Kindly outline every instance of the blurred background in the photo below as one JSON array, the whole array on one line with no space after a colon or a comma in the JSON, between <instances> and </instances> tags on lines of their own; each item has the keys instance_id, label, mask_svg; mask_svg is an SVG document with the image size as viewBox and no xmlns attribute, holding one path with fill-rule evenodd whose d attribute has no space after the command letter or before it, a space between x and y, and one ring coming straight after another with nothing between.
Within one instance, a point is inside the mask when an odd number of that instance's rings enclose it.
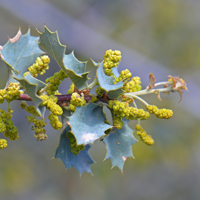
<instances>
[{"instance_id":1,"label":"blurred background","mask_svg":"<svg viewBox=\"0 0 200 200\"><path fill-rule=\"evenodd\" d=\"M0 0L0 44L4 45L10 37L14 37L20 27L24 35L30 26L32 36L38 36L36 28L42 33L44 29L44 24L52 31L58 30L61 43L67 45L67 54L74 50L77 58L83 61L88 60L87 69L92 71L90 77L94 76L93 68L90 59L97 61L102 60L106 49L119 49L122 53L122 60L118 69L122 70L128 68L134 76L140 76L144 88L148 83L148 74L153 72L157 81L166 81L168 75L180 76L186 81L189 91L184 93L182 103L178 103L180 99L179 94L161 95L163 101L159 101L156 96L150 95L143 98L151 104L155 104L159 107L171 108L174 112L174 116L168 120L163 120L153 117L142 123L147 133L153 136L155 143L152 147L147 146L141 142L133 145L133 153L136 159L128 158L125 164L123 175L118 168L111 169L111 160L102 162L106 154L105 145L97 141L89 151L96 163L91 165L94 176L84 172L81 179L77 171L71 168L65 172L65 167L59 159L52 159L59 141L59 133L47 125L48 140L41 142L36 141L25 117L26 113L19 108L20 102L13 102L11 105L14 110L14 123L19 128L20 138L16 141L9 141L7 148L0 152L0 195L3 200L60 200L64 199L75 200L105 199L126 200L132 199L143 200L186 200L190 199L198 200L200 196L200 111L199 98L200 92L199 88L200 82L200 1L196 0L75 0L37 0L33 1L27 0ZM0 88L4 88L7 75L7 70L5 65L1 60L0 65ZM59 68L52 59L49 71L45 74L44 78L56 72ZM60 91L65 93L71 83L66 81L61 86ZM134 128L135 124L130 122L130 127ZM5 108L6 104L2 104L0 108Z\"/></svg>"}]
</instances>

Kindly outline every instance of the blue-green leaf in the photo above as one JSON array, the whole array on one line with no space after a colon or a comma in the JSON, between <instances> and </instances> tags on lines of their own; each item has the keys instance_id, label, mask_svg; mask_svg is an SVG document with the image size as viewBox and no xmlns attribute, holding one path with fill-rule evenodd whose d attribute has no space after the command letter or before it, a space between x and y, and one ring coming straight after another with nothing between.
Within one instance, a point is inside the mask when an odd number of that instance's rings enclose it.
<instances>
[{"instance_id":1,"label":"blue-green leaf","mask_svg":"<svg viewBox=\"0 0 200 200\"><path fill-rule=\"evenodd\" d=\"M43 107L39 106L42 101L37 94L38 91L46 86L46 84L39 80L33 77L29 74L25 77L22 76L35 61L38 56L42 55L43 51L39 48L38 43L37 44L38 37L34 37L30 35L30 30L24 35L23 36L20 30L19 30L17 34L14 38L11 39L9 38L8 42L3 46L1 52L0 50L1 58L6 64L8 68L9 72L8 82L16 82L18 81L32 99L37 109L41 116L45 116L44 115L46 109Z\"/></svg>"},{"instance_id":2,"label":"blue-green leaf","mask_svg":"<svg viewBox=\"0 0 200 200\"><path fill-rule=\"evenodd\" d=\"M22 76L27 70L35 61L37 57L41 55L43 52L39 47L37 42L38 38L39 37L36 37L30 36L30 30L24 35L23 36L20 30L19 30L17 34L14 38L11 39L9 38L8 42L4 45L2 50L0 51L1 57L1 59L5 62L9 69L19 76Z\"/></svg>"},{"instance_id":3,"label":"blue-green leaf","mask_svg":"<svg viewBox=\"0 0 200 200\"><path fill-rule=\"evenodd\" d=\"M118 68L119 64L117 67L113 67L112 70L113 75L114 74L116 78L119 77L120 73L119 74Z\"/></svg>"},{"instance_id":4,"label":"blue-green leaf","mask_svg":"<svg viewBox=\"0 0 200 200\"><path fill-rule=\"evenodd\" d=\"M112 167L116 166L119 167L119 168L122 172L123 170L124 163L128 157L133 157L132 149L132 145L137 142L137 141L133 135L133 130L129 128L127 123L124 123L122 129L117 129L115 128L104 140L105 145L106 143L107 153L105 160L106 159L111 159L112 163Z\"/></svg>"},{"instance_id":5,"label":"blue-green leaf","mask_svg":"<svg viewBox=\"0 0 200 200\"><path fill-rule=\"evenodd\" d=\"M101 88L105 90L106 91L109 98L114 99L112 98L117 98L119 95L123 93L122 87L124 83L123 82L119 82L115 84L114 85L114 80L112 76L108 76L104 73L103 66L103 61L99 66L97 70L97 76L98 82ZM117 75L117 69L116 69L114 71Z\"/></svg>"},{"instance_id":6,"label":"blue-green leaf","mask_svg":"<svg viewBox=\"0 0 200 200\"><path fill-rule=\"evenodd\" d=\"M81 107L76 107L76 109L74 113L70 118L69 116L69 121L71 129L71 133L72 132L76 138L76 140L78 145L92 143L99 138L104 135L106 130L113 127L109 125L104 123L105 118L103 113L103 109L102 106L90 102L90 103L85 106Z\"/></svg>"},{"instance_id":7,"label":"blue-green leaf","mask_svg":"<svg viewBox=\"0 0 200 200\"><path fill-rule=\"evenodd\" d=\"M63 113L61 117L62 119L62 123L64 123L64 121L69 121L69 116L70 118L71 114L70 110L64 107L63 108Z\"/></svg>"},{"instance_id":8,"label":"blue-green leaf","mask_svg":"<svg viewBox=\"0 0 200 200\"><path fill-rule=\"evenodd\" d=\"M71 54L65 55L66 46L61 44L59 40L58 34L57 30L56 32L51 32L45 25L45 28L44 33L40 33L39 43L41 47L51 55L56 61L61 68L69 77L75 85L76 86L78 90L82 90L86 88L87 88L88 84L87 83L88 78L87 76L89 72L85 72L85 70L87 62L82 62L80 61L75 57L73 51Z\"/></svg>"},{"instance_id":9,"label":"blue-green leaf","mask_svg":"<svg viewBox=\"0 0 200 200\"><path fill-rule=\"evenodd\" d=\"M39 112L41 116L43 116L45 111L45 110L41 105L39 108L40 103L43 101L37 94L38 91L46 86L46 84L39 80L33 77L32 75L28 74L26 76L21 78L17 76L15 77L14 77L21 85L25 90L26 92L31 98L34 103L36 108Z\"/></svg>"},{"instance_id":10,"label":"blue-green leaf","mask_svg":"<svg viewBox=\"0 0 200 200\"><path fill-rule=\"evenodd\" d=\"M67 136L68 132L70 131L70 127L68 126L62 133L60 138L60 142L55 154L55 158L59 158L64 164L67 170L68 169L71 167L73 167L78 170L79 173L82 174L84 172L92 173L90 166L94 162L90 156L88 152L91 146L89 144L85 146L85 150L81 151L80 151L78 155L73 154L70 149L69 140L69 139Z\"/></svg>"},{"instance_id":11,"label":"blue-green leaf","mask_svg":"<svg viewBox=\"0 0 200 200\"><path fill-rule=\"evenodd\" d=\"M70 110L69 110L64 107L62 108L63 110L63 114L61 116L61 120L63 125L63 129L64 129L68 126L66 122L70 121L69 120L69 116L70 118L71 114Z\"/></svg>"}]
</instances>

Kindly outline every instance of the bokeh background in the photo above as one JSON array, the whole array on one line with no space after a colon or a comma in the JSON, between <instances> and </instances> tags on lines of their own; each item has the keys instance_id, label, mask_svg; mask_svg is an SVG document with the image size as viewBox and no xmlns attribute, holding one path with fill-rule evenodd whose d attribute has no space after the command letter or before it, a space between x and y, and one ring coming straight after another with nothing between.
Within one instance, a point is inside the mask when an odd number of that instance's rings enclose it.
<instances>
[{"instance_id":1,"label":"bokeh background","mask_svg":"<svg viewBox=\"0 0 200 200\"><path fill-rule=\"evenodd\" d=\"M88 60L88 71L93 69L90 58L97 61L102 60L106 49L118 49L122 51L122 60L120 64L120 70L128 68L134 76L140 76L144 87L148 82L148 74L153 72L157 81L166 81L168 75L180 76L186 81L189 91L184 93L182 103L178 103L180 99L179 94L162 95L163 101L159 101L153 94L143 98L147 101L160 107L165 107L173 109L174 115L170 120L162 120L152 117L142 125L153 137L156 143L151 147L147 146L141 142L133 145L133 153L136 159L128 158L125 164L123 175L118 168L111 169L111 161L107 160L103 162L106 152L104 144L97 141L89 151L96 163L91 166L94 176L85 173L80 177L77 171L72 168L66 171L62 162L58 159L51 160L59 141L59 134L48 125L47 130L49 137L47 141L39 142L33 137L33 133L25 118L26 113L19 109L19 102L12 103L12 107L16 110L14 114L14 121L20 132L20 139L16 141L9 141L9 146L4 150L0 152L0 198L6 200L60 200L64 199L73 200L79 199L83 200L102 199L108 200L112 199L163 200L198 200L200 196L200 108L199 103L200 87L200 1L196 0L73 0L0 0L0 44L4 45L7 41L7 36L14 37L20 26L24 35L30 26L32 36L37 36L38 34L35 28L42 32L45 24L52 31L58 30L61 43L67 45L67 54L73 50L77 58L83 61ZM0 61L0 88L4 88L7 75L5 64ZM52 59L50 70L45 74L44 78L60 69ZM65 81L61 86L60 91L65 92L69 88L70 82ZM131 128L136 124L130 123ZM90 78L94 75L93 70ZM2 108L7 105L3 103Z\"/></svg>"}]
</instances>

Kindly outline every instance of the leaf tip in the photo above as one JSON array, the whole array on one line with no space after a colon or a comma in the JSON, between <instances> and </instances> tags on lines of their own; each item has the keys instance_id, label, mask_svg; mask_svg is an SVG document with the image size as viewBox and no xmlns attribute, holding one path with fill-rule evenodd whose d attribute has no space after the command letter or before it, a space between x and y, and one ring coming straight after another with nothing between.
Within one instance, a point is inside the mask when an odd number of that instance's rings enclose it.
<instances>
[{"instance_id":1,"label":"leaf tip","mask_svg":"<svg viewBox=\"0 0 200 200\"><path fill-rule=\"evenodd\" d=\"M122 160L125 162L127 158L124 156L122 156Z\"/></svg>"},{"instance_id":2,"label":"leaf tip","mask_svg":"<svg viewBox=\"0 0 200 200\"><path fill-rule=\"evenodd\" d=\"M68 126L71 126L69 122L67 121L65 121Z\"/></svg>"},{"instance_id":3,"label":"leaf tip","mask_svg":"<svg viewBox=\"0 0 200 200\"><path fill-rule=\"evenodd\" d=\"M1 53L0 56L3 61L4 59L4 57Z\"/></svg>"},{"instance_id":4,"label":"leaf tip","mask_svg":"<svg viewBox=\"0 0 200 200\"><path fill-rule=\"evenodd\" d=\"M44 24L44 32L47 30L47 31L51 32L47 27L45 23ZM42 35L44 33L41 32L36 28L36 30L38 33L38 34Z\"/></svg>"},{"instance_id":5,"label":"leaf tip","mask_svg":"<svg viewBox=\"0 0 200 200\"><path fill-rule=\"evenodd\" d=\"M16 35L17 36L15 36L12 38L8 37L8 40L12 43L13 43L17 42L22 34L21 31L21 27L19 27L19 29Z\"/></svg>"},{"instance_id":6,"label":"leaf tip","mask_svg":"<svg viewBox=\"0 0 200 200\"><path fill-rule=\"evenodd\" d=\"M37 34L41 34L41 33L36 27L36 31L39 33Z\"/></svg>"},{"instance_id":7,"label":"leaf tip","mask_svg":"<svg viewBox=\"0 0 200 200\"><path fill-rule=\"evenodd\" d=\"M3 61L4 57L0 52L0 56ZM3 50L3 46L0 45L0 51Z\"/></svg>"}]
</instances>

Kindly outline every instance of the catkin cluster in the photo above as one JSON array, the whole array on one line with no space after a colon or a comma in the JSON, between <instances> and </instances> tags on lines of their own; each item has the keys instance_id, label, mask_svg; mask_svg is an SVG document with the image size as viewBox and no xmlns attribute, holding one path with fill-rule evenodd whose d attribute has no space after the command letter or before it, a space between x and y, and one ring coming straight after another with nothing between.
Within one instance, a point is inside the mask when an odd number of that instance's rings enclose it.
<instances>
[{"instance_id":1,"label":"catkin cluster","mask_svg":"<svg viewBox=\"0 0 200 200\"><path fill-rule=\"evenodd\" d=\"M42 101L41 106L46 106L48 110L49 109L52 113L54 115L61 115L63 114L63 110L62 109L57 103L58 100L57 97L56 97L52 95L51 96L45 95L41 95L39 96L43 99L43 103Z\"/></svg>"},{"instance_id":2,"label":"catkin cluster","mask_svg":"<svg viewBox=\"0 0 200 200\"><path fill-rule=\"evenodd\" d=\"M27 118L29 122L34 124L34 127L33 125L31 130L35 131L35 136L37 139L38 140L43 141L41 140L46 140L48 138L46 132L47 131L43 128L45 127L47 123L43 120L45 119L38 119L32 116L28 116L25 118Z\"/></svg>"},{"instance_id":3,"label":"catkin cluster","mask_svg":"<svg viewBox=\"0 0 200 200\"><path fill-rule=\"evenodd\" d=\"M60 130L62 128L62 124L59 120L59 117L57 115L53 115L52 112L48 117L48 118L50 121L51 126L55 129L58 130Z\"/></svg>"},{"instance_id":4,"label":"catkin cluster","mask_svg":"<svg viewBox=\"0 0 200 200\"><path fill-rule=\"evenodd\" d=\"M5 89L1 89L0 92L0 103L3 103L5 99L8 102L10 102L14 100L19 98L21 93L22 95L23 93L23 91L20 91L20 88L19 83L9 83L7 87Z\"/></svg>"},{"instance_id":5,"label":"catkin cluster","mask_svg":"<svg viewBox=\"0 0 200 200\"><path fill-rule=\"evenodd\" d=\"M50 59L47 55L43 55L45 56L37 57L34 64L28 68L28 72L26 72L22 75L25 76L30 72L33 77L37 77L39 74L42 75L49 69L49 65L48 64L50 63Z\"/></svg>"},{"instance_id":6,"label":"catkin cluster","mask_svg":"<svg viewBox=\"0 0 200 200\"><path fill-rule=\"evenodd\" d=\"M69 94L73 93L75 88L75 85L72 83L70 86L70 87L67 92Z\"/></svg>"},{"instance_id":7,"label":"catkin cluster","mask_svg":"<svg viewBox=\"0 0 200 200\"><path fill-rule=\"evenodd\" d=\"M30 116L25 117L28 119L29 123L33 123L32 129L31 130L35 131L35 135L34 135L37 139L38 140L43 141L41 140L46 140L48 138L46 134L46 130L44 128L47 123L43 120L45 119L38 119L37 117L41 116L40 115L37 111L33 105L28 106L25 101L22 101L21 106L22 109L25 109L26 107L26 111L32 115Z\"/></svg>"},{"instance_id":8,"label":"catkin cluster","mask_svg":"<svg viewBox=\"0 0 200 200\"><path fill-rule=\"evenodd\" d=\"M96 88L95 91L97 95L97 96L102 97L103 97L103 96L105 92L105 90L103 90L100 86Z\"/></svg>"},{"instance_id":9,"label":"catkin cluster","mask_svg":"<svg viewBox=\"0 0 200 200\"><path fill-rule=\"evenodd\" d=\"M54 73L54 75L46 79L45 81L47 84L46 89L46 93L47 91L48 95L54 95L57 90L58 90L59 86L64 79L68 77L64 72L65 71L61 70L58 72Z\"/></svg>"},{"instance_id":10,"label":"catkin cluster","mask_svg":"<svg viewBox=\"0 0 200 200\"><path fill-rule=\"evenodd\" d=\"M80 107L86 105L86 102L83 96L80 96L78 93L74 92L76 93L72 93L70 102L69 109L74 112L77 105L78 106Z\"/></svg>"},{"instance_id":11,"label":"catkin cluster","mask_svg":"<svg viewBox=\"0 0 200 200\"><path fill-rule=\"evenodd\" d=\"M77 145L76 139L75 139L74 135L70 132L69 131L67 136L69 139L69 143L71 150L72 153L76 155L78 155L80 151L84 150L85 148L85 146L83 145Z\"/></svg>"},{"instance_id":12,"label":"catkin cluster","mask_svg":"<svg viewBox=\"0 0 200 200\"><path fill-rule=\"evenodd\" d=\"M152 137L146 133L146 131L142 128L140 124L137 124L135 128L136 128L137 131L136 132L139 137L140 135L141 140L146 144L151 146L152 145L154 144L154 141Z\"/></svg>"},{"instance_id":13,"label":"catkin cluster","mask_svg":"<svg viewBox=\"0 0 200 200\"><path fill-rule=\"evenodd\" d=\"M132 75L131 72L127 69L121 71L119 77L118 77L115 79L114 84L115 84L121 81L125 82L122 88L124 91L125 92L129 93L132 92L140 91L142 89L140 77L136 76L137 77L132 77L131 81L130 79Z\"/></svg>"},{"instance_id":14,"label":"catkin cluster","mask_svg":"<svg viewBox=\"0 0 200 200\"><path fill-rule=\"evenodd\" d=\"M125 102L123 102L116 100L109 100L108 104L108 108L110 108L112 112L113 116L113 125L117 127L118 129L122 128L123 124L122 118L125 118L129 120L134 120L139 119L144 120L149 118L150 116L149 112L147 112L142 109L138 109L134 107L129 106L129 103Z\"/></svg>"},{"instance_id":15,"label":"catkin cluster","mask_svg":"<svg viewBox=\"0 0 200 200\"><path fill-rule=\"evenodd\" d=\"M134 77L129 81L124 84L122 90L123 88L124 92L129 93L139 91L142 89L140 77L136 76L137 77Z\"/></svg>"},{"instance_id":16,"label":"catkin cluster","mask_svg":"<svg viewBox=\"0 0 200 200\"><path fill-rule=\"evenodd\" d=\"M21 104L20 103L22 109L25 109L26 107L26 111L31 114L35 116L39 117L40 115L33 105L28 106L25 101L22 101Z\"/></svg>"},{"instance_id":17,"label":"catkin cluster","mask_svg":"<svg viewBox=\"0 0 200 200\"><path fill-rule=\"evenodd\" d=\"M92 95L91 102L93 102L93 103L97 101L98 100L97 96Z\"/></svg>"},{"instance_id":18,"label":"catkin cluster","mask_svg":"<svg viewBox=\"0 0 200 200\"><path fill-rule=\"evenodd\" d=\"M172 110L163 108L164 109L158 109L158 107L154 105L149 105L146 107L147 109L151 114L155 114L158 118L163 118L168 119L172 117L173 113L173 112Z\"/></svg>"},{"instance_id":19,"label":"catkin cluster","mask_svg":"<svg viewBox=\"0 0 200 200\"><path fill-rule=\"evenodd\" d=\"M10 110L7 112L3 111L5 110L0 109L0 132L3 133L4 131L4 136L10 139L11 140L17 140L19 137L19 135L17 127L15 126L14 125L13 121L11 120L13 111L12 109L8 109Z\"/></svg>"},{"instance_id":20,"label":"catkin cluster","mask_svg":"<svg viewBox=\"0 0 200 200\"><path fill-rule=\"evenodd\" d=\"M0 149L3 149L7 147L8 146L7 141L6 139L1 139L0 137Z\"/></svg>"},{"instance_id":21,"label":"catkin cluster","mask_svg":"<svg viewBox=\"0 0 200 200\"><path fill-rule=\"evenodd\" d=\"M112 70L113 67L117 67L119 63L121 60L121 52L118 50L113 51L110 49L106 51L104 57L104 62L103 66L105 74L109 76L113 75Z\"/></svg>"},{"instance_id":22,"label":"catkin cluster","mask_svg":"<svg viewBox=\"0 0 200 200\"><path fill-rule=\"evenodd\" d=\"M119 76L115 79L114 84L115 84L121 81L126 81L127 83L128 79L129 81L132 75L132 73L127 69L121 71Z\"/></svg>"},{"instance_id":23,"label":"catkin cluster","mask_svg":"<svg viewBox=\"0 0 200 200\"><path fill-rule=\"evenodd\" d=\"M113 112L116 116L124 118L122 117L124 117L129 120L142 119L142 120L147 119L151 116L150 115L149 112L147 112L142 109L138 109L134 107L128 106L130 105L126 102L122 102L117 100L109 100L108 104L108 108L112 109Z\"/></svg>"},{"instance_id":24,"label":"catkin cluster","mask_svg":"<svg viewBox=\"0 0 200 200\"><path fill-rule=\"evenodd\" d=\"M4 97L6 94L6 89L1 89L0 92L0 103L3 103L5 98Z\"/></svg>"},{"instance_id":25,"label":"catkin cluster","mask_svg":"<svg viewBox=\"0 0 200 200\"><path fill-rule=\"evenodd\" d=\"M51 112L51 113L48 117L49 120L51 125L54 129L59 130L62 128L62 124L59 120L59 119L58 115L59 116L63 114L63 110L62 109L57 103L58 100L57 97L56 97L52 95L51 96L45 95L41 95L39 96L43 99L43 103L42 101L41 106L46 106Z\"/></svg>"}]
</instances>

